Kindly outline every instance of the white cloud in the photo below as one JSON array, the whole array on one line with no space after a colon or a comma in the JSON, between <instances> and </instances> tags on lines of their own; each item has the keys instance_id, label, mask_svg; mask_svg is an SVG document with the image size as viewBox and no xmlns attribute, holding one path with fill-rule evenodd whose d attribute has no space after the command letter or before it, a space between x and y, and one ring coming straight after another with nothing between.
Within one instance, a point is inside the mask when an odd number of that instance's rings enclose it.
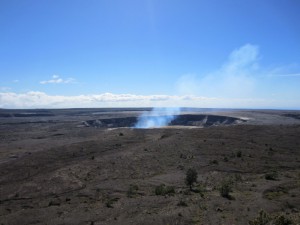
<instances>
[{"instance_id":1,"label":"white cloud","mask_svg":"<svg viewBox=\"0 0 300 225\"><path fill-rule=\"evenodd\" d=\"M4 92L0 93L0 108L55 108L98 107L192 107L213 108L217 107L222 108L252 108L250 107L259 108L285 107L288 108L299 107L300 100L291 101L282 101L282 102L274 100L272 101L264 99L240 98L212 98L190 95L145 95L123 94L117 94L107 93L92 95L79 95L73 96L53 95L49 95L43 92L34 91L24 93Z\"/></svg>"},{"instance_id":2,"label":"white cloud","mask_svg":"<svg viewBox=\"0 0 300 225\"><path fill-rule=\"evenodd\" d=\"M299 77L300 75L299 70L300 72L300 64L298 63L290 63L292 64L282 65L278 65L273 68L272 68L267 71L266 70L267 77L283 77L281 78L288 77Z\"/></svg>"},{"instance_id":3,"label":"white cloud","mask_svg":"<svg viewBox=\"0 0 300 225\"><path fill-rule=\"evenodd\" d=\"M259 54L258 47L254 45L246 44L240 48L235 50L230 54L228 59L226 63L222 65L219 69L211 73L201 76L197 76L194 74L183 75L182 77L178 79L176 86L180 94L190 94L210 96L216 96L220 97L233 98L250 97L253 92L254 93L256 80L254 76L253 76L259 68Z\"/></svg>"},{"instance_id":4,"label":"white cloud","mask_svg":"<svg viewBox=\"0 0 300 225\"><path fill-rule=\"evenodd\" d=\"M15 83L18 83L19 81L20 80L16 79L11 82Z\"/></svg>"},{"instance_id":5,"label":"white cloud","mask_svg":"<svg viewBox=\"0 0 300 225\"><path fill-rule=\"evenodd\" d=\"M63 79L58 76L60 75L54 75L53 74L52 79L43 81L40 81L40 84L54 84L65 83L65 84L69 83L73 83L75 80L72 78Z\"/></svg>"},{"instance_id":6,"label":"white cloud","mask_svg":"<svg viewBox=\"0 0 300 225\"><path fill-rule=\"evenodd\" d=\"M37 91L29 91L31 92L22 93L6 92L0 93L0 107L5 108L57 108L80 107L137 107L168 106L193 106L194 103L198 103L204 107L218 100L214 98L208 98L196 96L187 96L165 95L145 95L123 94L117 94L107 93L92 95L78 95L74 96L52 95L47 95L46 93Z\"/></svg>"}]
</instances>

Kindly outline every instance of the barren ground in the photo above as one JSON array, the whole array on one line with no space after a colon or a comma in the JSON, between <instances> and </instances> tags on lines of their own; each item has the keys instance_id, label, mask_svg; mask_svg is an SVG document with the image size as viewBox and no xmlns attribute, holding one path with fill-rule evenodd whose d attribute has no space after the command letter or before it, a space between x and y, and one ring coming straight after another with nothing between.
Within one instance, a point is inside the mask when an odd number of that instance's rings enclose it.
<instances>
[{"instance_id":1,"label":"barren ground","mask_svg":"<svg viewBox=\"0 0 300 225\"><path fill-rule=\"evenodd\" d=\"M300 111L236 111L207 111L202 113L209 115L219 115L247 119L246 122L229 125L221 125L190 129L190 127L176 126L172 128L148 129L116 128L97 128L85 125L83 121L121 117L136 116L140 114L139 110L85 109L72 109L68 110L40 110L41 115L29 115L38 111L0 110L0 225L17 224L121 224L155 224L159 225L192 224L246 224L257 217L260 210L264 210L272 219L281 214L290 219L296 224L300 224ZM198 179L191 192L184 181L188 168L194 168L198 174ZM154 190L161 184L175 188L173 193L158 196ZM226 180L232 188L229 198L221 197L219 189Z\"/></svg>"}]
</instances>

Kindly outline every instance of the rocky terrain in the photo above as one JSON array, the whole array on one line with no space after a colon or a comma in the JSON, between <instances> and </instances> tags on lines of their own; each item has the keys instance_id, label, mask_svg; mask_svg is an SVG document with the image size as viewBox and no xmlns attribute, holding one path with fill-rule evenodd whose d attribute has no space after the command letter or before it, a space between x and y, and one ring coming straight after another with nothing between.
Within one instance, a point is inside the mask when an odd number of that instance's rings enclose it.
<instances>
[{"instance_id":1,"label":"rocky terrain","mask_svg":"<svg viewBox=\"0 0 300 225\"><path fill-rule=\"evenodd\" d=\"M60 110L0 110L0 225L17 224L118 224L122 225L131 224L204 224L259 224L258 220L264 218L270 224L300 224L300 111L250 110L197 110L187 109L166 127L150 129L133 129L138 116L147 109L62 109ZM187 172L190 168L197 172L198 177L191 189L185 182Z\"/></svg>"}]
</instances>

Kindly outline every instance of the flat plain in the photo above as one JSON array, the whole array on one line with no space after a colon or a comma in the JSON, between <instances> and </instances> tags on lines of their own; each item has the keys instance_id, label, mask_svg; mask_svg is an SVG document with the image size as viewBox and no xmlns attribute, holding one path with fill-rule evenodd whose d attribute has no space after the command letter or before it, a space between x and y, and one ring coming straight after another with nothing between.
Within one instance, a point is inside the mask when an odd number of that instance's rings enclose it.
<instances>
[{"instance_id":1,"label":"flat plain","mask_svg":"<svg viewBox=\"0 0 300 225\"><path fill-rule=\"evenodd\" d=\"M186 116L171 126L149 129L136 129L132 127L139 115L147 109L67 109L45 110L8 110L0 109L0 225L23 224L123 224L154 224L158 225L193 224L255 224L258 220L260 211L273 224L280 217L295 224L300 224L300 111L266 110L187 110L181 113ZM197 172L198 178L191 189L185 184L186 172L191 168ZM227 187L229 192L222 196L222 190Z\"/></svg>"}]
</instances>

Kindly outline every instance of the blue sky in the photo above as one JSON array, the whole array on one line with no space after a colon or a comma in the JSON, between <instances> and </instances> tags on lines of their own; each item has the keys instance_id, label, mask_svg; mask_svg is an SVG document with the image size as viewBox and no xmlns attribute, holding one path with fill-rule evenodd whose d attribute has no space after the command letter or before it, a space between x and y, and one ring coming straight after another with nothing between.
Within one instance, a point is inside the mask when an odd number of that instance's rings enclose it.
<instances>
[{"instance_id":1,"label":"blue sky","mask_svg":"<svg viewBox=\"0 0 300 225\"><path fill-rule=\"evenodd\" d=\"M216 0L112 0L59 0L0 0L0 107L9 108L34 108L89 107L168 106L260 108L285 108L300 109L300 0L266 0L262 1Z\"/></svg>"}]
</instances>

